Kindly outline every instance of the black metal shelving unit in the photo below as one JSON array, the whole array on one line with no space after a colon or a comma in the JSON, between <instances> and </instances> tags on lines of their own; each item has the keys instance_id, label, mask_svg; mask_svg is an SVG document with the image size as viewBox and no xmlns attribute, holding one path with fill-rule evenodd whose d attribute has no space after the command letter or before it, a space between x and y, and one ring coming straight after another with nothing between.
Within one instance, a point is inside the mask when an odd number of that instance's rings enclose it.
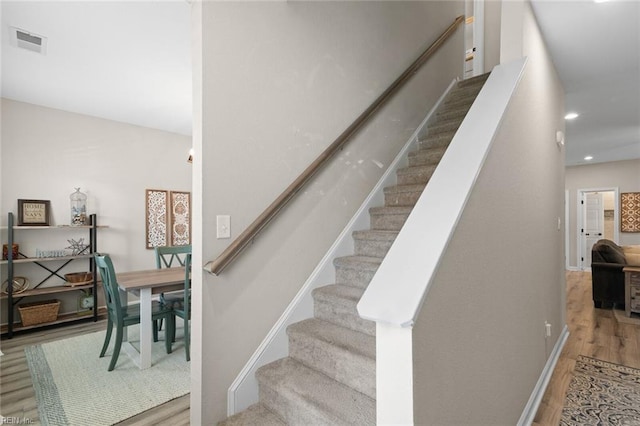
<instances>
[{"instance_id":1,"label":"black metal shelving unit","mask_svg":"<svg viewBox=\"0 0 640 426\"><path fill-rule=\"evenodd\" d=\"M40 327L90 318L97 322L98 316L98 302L97 298L98 280L93 253L97 251L97 230L107 226L98 226L96 214L90 214L89 219L89 225L71 226L15 226L13 213L8 212L7 240L8 248L7 259L0 262L7 265L7 287L6 294L0 295L0 299L7 299L7 306L8 322L7 326L2 328L2 334L6 333L8 338L12 338L14 331ZM24 299L29 297L46 294L58 294L80 290L84 291L91 290L93 298L93 306L91 316L81 316L76 313L59 315L56 321L26 327L14 322L16 306ZM18 258L14 259L12 247L15 240L15 231L28 230L54 230L70 230L87 229L89 233L89 244L85 252L76 255L59 257L31 258L19 253ZM54 277L65 279L61 274L62 269L73 261L83 259L88 260L93 279L91 283L77 286L59 286L45 287L44 284ZM48 275L32 288L18 294L14 292L13 286L15 274L15 266L24 263L33 263L47 271Z\"/></svg>"}]
</instances>

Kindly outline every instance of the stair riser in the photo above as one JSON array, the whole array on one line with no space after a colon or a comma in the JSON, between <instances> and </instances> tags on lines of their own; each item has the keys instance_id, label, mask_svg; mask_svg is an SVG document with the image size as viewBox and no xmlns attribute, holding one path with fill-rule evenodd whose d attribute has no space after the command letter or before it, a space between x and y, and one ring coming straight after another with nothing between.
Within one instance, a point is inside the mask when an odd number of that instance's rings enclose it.
<instances>
[{"instance_id":1,"label":"stair riser","mask_svg":"<svg viewBox=\"0 0 640 426\"><path fill-rule=\"evenodd\" d=\"M317 410L313 405L308 403L303 396L289 392L284 394L260 382L259 387L259 399L262 404L284 420L287 424L294 425L324 425L328 426L336 424L347 424L345 423L336 423L337 419L334 418L327 413Z\"/></svg>"},{"instance_id":2,"label":"stair riser","mask_svg":"<svg viewBox=\"0 0 640 426\"><path fill-rule=\"evenodd\" d=\"M452 133L445 133L438 135L434 137L428 137L422 140L418 141L417 146L417 150L424 150L433 149L446 148L452 140L455 133L451 132Z\"/></svg>"},{"instance_id":3,"label":"stair riser","mask_svg":"<svg viewBox=\"0 0 640 426\"><path fill-rule=\"evenodd\" d=\"M475 99L474 97L465 97L461 98L450 99L444 102L444 108L448 110L466 108L470 108L473 103Z\"/></svg>"},{"instance_id":4,"label":"stair riser","mask_svg":"<svg viewBox=\"0 0 640 426\"><path fill-rule=\"evenodd\" d=\"M419 170L411 173L403 173L397 175L397 181L399 185L425 184L427 183L432 175L435 168Z\"/></svg>"},{"instance_id":5,"label":"stair riser","mask_svg":"<svg viewBox=\"0 0 640 426\"><path fill-rule=\"evenodd\" d=\"M414 206L422 193L422 191L414 191L412 192L390 193L385 194L385 205L389 207L398 206Z\"/></svg>"},{"instance_id":6,"label":"stair riser","mask_svg":"<svg viewBox=\"0 0 640 426\"><path fill-rule=\"evenodd\" d=\"M289 333L289 356L314 369L323 373L329 377L358 391L370 397L375 399L375 360L365 357L305 334Z\"/></svg>"},{"instance_id":7,"label":"stair riser","mask_svg":"<svg viewBox=\"0 0 640 426\"><path fill-rule=\"evenodd\" d=\"M357 304L346 305L342 303L333 303L328 300L316 300L314 302L314 316L319 319L372 336L375 336L376 327L375 322L366 320L360 318L357 312Z\"/></svg>"},{"instance_id":8,"label":"stair riser","mask_svg":"<svg viewBox=\"0 0 640 426\"><path fill-rule=\"evenodd\" d=\"M457 85L459 87L477 86L481 86L485 83L489 76L489 75L484 74L482 75L476 76L459 81Z\"/></svg>"},{"instance_id":9,"label":"stair riser","mask_svg":"<svg viewBox=\"0 0 640 426\"><path fill-rule=\"evenodd\" d=\"M354 286L360 288L366 288L369 283L375 274L376 270L366 269L357 269L349 268L341 266L336 266L336 283Z\"/></svg>"},{"instance_id":10,"label":"stair riser","mask_svg":"<svg viewBox=\"0 0 640 426\"><path fill-rule=\"evenodd\" d=\"M370 217L370 223L371 229L378 230L382 230L399 231L402 227L408 218L408 214L371 214Z\"/></svg>"},{"instance_id":11,"label":"stair riser","mask_svg":"<svg viewBox=\"0 0 640 426\"><path fill-rule=\"evenodd\" d=\"M250 425L273 426L287 426L283 421L274 414L259 403L255 404L250 406L245 410L232 416L221 422L217 423L217 426L246 426Z\"/></svg>"},{"instance_id":12,"label":"stair riser","mask_svg":"<svg viewBox=\"0 0 640 426\"><path fill-rule=\"evenodd\" d=\"M456 89L450 93L444 101L444 105L450 105L450 104L462 101L467 101L476 97L474 92L478 90L476 90L468 88L469 89Z\"/></svg>"},{"instance_id":13,"label":"stair riser","mask_svg":"<svg viewBox=\"0 0 640 426\"><path fill-rule=\"evenodd\" d=\"M482 84L473 84L475 85L459 86L453 90L450 94L450 98L461 98L476 97L482 87Z\"/></svg>"},{"instance_id":14,"label":"stair riser","mask_svg":"<svg viewBox=\"0 0 640 426\"><path fill-rule=\"evenodd\" d=\"M443 104L438 110L436 114L436 120L445 119L442 117L451 116L456 117L462 114L466 114L473 103L472 101L466 100L464 102L460 102L460 100Z\"/></svg>"},{"instance_id":15,"label":"stair riser","mask_svg":"<svg viewBox=\"0 0 640 426\"><path fill-rule=\"evenodd\" d=\"M287 425L375 425L375 400L365 395L339 383L325 375L306 366L290 357L287 357L261 367L255 372L259 387L259 399L264 406L283 420Z\"/></svg>"},{"instance_id":16,"label":"stair riser","mask_svg":"<svg viewBox=\"0 0 640 426\"><path fill-rule=\"evenodd\" d=\"M445 109L437 113L437 120L441 120L445 121L452 120L456 119L462 121L468 112L470 107L470 105L467 107L462 107L455 109L451 108Z\"/></svg>"},{"instance_id":17,"label":"stair riser","mask_svg":"<svg viewBox=\"0 0 640 426\"><path fill-rule=\"evenodd\" d=\"M432 136L438 135L443 133L447 133L454 132L459 128L461 122L444 122L441 124L435 124L427 128L427 135Z\"/></svg>"},{"instance_id":18,"label":"stair riser","mask_svg":"<svg viewBox=\"0 0 640 426\"><path fill-rule=\"evenodd\" d=\"M354 238L355 255L374 257L384 258L393 243L393 240L376 240L362 239Z\"/></svg>"},{"instance_id":19,"label":"stair riser","mask_svg":"<svg viewBox=\"0 0 640 426\"><path fill-rule=\"evenodd\" d=\"M419 151L417 151L408 156L409 166L411 167L427 165L434 165L438 164L444 154L445 149L432 149Z\"/></svg>"}]
</instances>

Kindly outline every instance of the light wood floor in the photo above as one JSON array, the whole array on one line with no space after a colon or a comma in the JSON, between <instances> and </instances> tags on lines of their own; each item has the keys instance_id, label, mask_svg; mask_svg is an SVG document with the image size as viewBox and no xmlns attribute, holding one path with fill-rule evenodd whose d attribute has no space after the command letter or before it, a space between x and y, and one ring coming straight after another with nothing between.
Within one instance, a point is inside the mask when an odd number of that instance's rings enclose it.
<instances>
[{"instance_id":1,"label":"light wood floor","mask_svg":"<svg viewBox=\"0 0 640 426\"><path fill-rule=\"evenodd\" d=\"M35 424L40 424L33 386L24 351L25 347L101 330L106 329L106 321L102 320L95 323L91 322L79 323L56 328L14 335L13 339L3 339L1 343L1 349L4 354L0 359L0 414L6 417L14 417L31 420ZM154 408L124 421L118 424L127 426L160 425L169 425L173 426L189 424L190 405L189 394Z\"/></svg>"},{"instance_id":2,"label":"light wood floor","mask_svg":"<svg viewBox=\"0 0 640 426\"><path fill-rule=\"evenodd\" d=\"M593 308L591 297L591 281L590 273L576 272L567 272L567 323L570 335L557 364L536 416L534 426L554 426L559 424L564 398L578 354L588 356L640 369L640 325L619 323L611 310ZM101 330L105 328L105 321L91 322L17 335L12 340L2 340L2 350L5 355L0 358L0 413L5 416L33 419L36 425L38 416L32 382L24 353L24 347L49 341L62 339L85 333ZM189 395L160 406L120 423L120 425L189 425Z\"/></svg>"},{"instance_id":3,"label":"light wood floor","mask_svg":"<svg viewBox=\"0 0 640 426\"><path fill-rule=\"evenodd\" d=\"M587 356L635 368L640 368L640 321L617 320L612 309L594 309L591 297L591 274L587 272L567 272L567 324L570 334L556 366L534 421L533 425L555 426L559 424L564 399L578 355Z\"/></svg>"}]
</instances>

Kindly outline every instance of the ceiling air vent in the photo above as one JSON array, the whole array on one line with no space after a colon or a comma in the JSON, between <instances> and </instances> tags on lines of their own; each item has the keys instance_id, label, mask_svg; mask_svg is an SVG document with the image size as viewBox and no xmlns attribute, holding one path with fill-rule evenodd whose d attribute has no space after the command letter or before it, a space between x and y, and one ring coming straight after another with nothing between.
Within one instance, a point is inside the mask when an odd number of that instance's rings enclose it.
<instances>
[{"instance_id":1,"label":"ceiling air vent","mask_svg":"<svg viewBox=\"0 0 640 426\"><path fill-rule=\"evenodd\" d=\"M11 37L11 44L16 47L24 49L41 54L46 54L47 38L15 27L10 27Z\"/></svg>"}]
</instances>

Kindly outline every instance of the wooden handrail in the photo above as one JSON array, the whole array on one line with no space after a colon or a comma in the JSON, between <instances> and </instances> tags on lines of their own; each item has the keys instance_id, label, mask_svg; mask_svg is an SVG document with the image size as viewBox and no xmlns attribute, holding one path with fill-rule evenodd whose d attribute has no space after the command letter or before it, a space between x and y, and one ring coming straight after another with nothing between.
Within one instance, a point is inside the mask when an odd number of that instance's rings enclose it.
<instances>
[{"instance_id":1,"label":"wooden handrail","mask_svg":"<svg viewBox=\"0 0 640 426\"><path fill-rule=\"evenodd\" d=\"M334 154L342 149L345 144L389 98L413 76L418 70L452 34L464 20L464 16L459 16L454 21L388 88L327 148L307 167L295 181L288 186L282 194L278 197L214 260L207 263L204 268L207 272L218 275L233 261L278 213L300 190L328 161Z\"/></svg>"}]
</instances>

